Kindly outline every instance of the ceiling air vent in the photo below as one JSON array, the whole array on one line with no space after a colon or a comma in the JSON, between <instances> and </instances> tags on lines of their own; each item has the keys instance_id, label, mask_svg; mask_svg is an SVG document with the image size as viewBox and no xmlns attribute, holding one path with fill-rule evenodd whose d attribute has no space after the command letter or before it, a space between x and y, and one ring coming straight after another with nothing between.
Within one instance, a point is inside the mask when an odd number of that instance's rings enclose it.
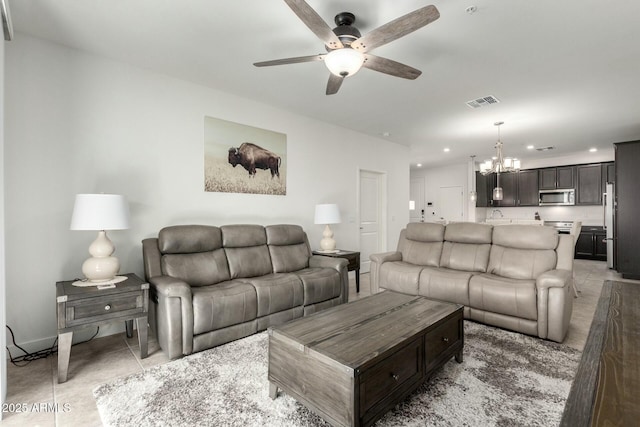
<instances>
[{"instance_id":1,"label":"ceiling air vent","mask_svg":"<svg viewBox=\"0 0 640 427\"><path fill-rule=\"evenodd\" d=\"M467 106L474 109L493 104L499 103L500 101L495 97L491 95L488 96L479 98L474 100L468 101L466 103Z\"/></svg>"},{"instance_id":2,"label":"ceiling air vent","mask_svg":"<svg viewBox=\"0 0 640 427\"><path fill-rule=\"evenodd\" d=\"M538 151L547 151L552 150L556 147L550 146L546 147L541 147L535 149Z\"/></svg>"}]
</instances>

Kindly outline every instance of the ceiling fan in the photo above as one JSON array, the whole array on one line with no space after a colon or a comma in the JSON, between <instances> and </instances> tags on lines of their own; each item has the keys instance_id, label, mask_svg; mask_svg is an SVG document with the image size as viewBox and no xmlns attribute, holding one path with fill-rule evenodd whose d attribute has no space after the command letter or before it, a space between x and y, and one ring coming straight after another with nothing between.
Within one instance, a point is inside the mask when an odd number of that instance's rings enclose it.
<instances>
[{"instance_id":1,"label":"ceiling fan","mask_svg":"<svg viewBox=\"0 0 640 427\"><path fill-rule=\"evenodd\" d=\"M314 34L324 42L327 53L259 62L254 63L255 67L260 67L318 61L324 61L330 73L325 94L330 95L338 92L345 78L354 74L362 67L394 76L409 79L415 79L420 75L421 71L401 63L367 53L372 50L406 35L434 21L440 17L439 12L435 6L431 5L418 9L383 25L362 36L358 29L351 25L355 22L355 16L348 12L342 12L335 16L336 28L332 29L304 0L283 0Z\"/></svg>"}]
</instances>

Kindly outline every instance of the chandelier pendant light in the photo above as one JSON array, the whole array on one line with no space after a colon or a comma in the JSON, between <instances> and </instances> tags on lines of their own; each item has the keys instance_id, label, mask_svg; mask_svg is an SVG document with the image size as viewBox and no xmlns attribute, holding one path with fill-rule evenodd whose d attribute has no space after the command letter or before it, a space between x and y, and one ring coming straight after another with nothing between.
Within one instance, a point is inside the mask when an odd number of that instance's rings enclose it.
<instances>
[{"instance_id":1,"label":"chandelier pendant light","mask_svg":"<svg viewBox=\"0 0 640 427\"><path fill-rule=\"evenodd\" d=\"M492 196L493 200L503 200L503 190L500 184L500 173L509 172L514 172L520 170L521 162L516 158L508 157L504 157L503 152L503 144L500 138L500 126L505 123L501 121L493 123L498 127L498 139L495 145L496 155L491 160L487 160L480 165L480 171L484 176L492 173L496 173L496 186L493 190Z\"/></svg>"}]
</instances>

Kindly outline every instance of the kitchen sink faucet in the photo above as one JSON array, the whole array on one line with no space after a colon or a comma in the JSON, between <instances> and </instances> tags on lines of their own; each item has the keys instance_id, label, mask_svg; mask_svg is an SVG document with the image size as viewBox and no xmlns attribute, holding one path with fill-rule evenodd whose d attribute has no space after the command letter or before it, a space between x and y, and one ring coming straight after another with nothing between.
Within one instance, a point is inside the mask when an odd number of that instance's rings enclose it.
<instances>
[{"instance_id":1,"label":"kitchen sink faucet","mask_svg":"<svg viewBox=\"0 0 640 427\"><path fill-rule=\"evenodd\" d=\"M502 212L498 209L493 209L491 215L491 219L494 219L495 214L498 213L500 214L500 218L502 218L504 217Z\"/></svg>"}]
</instances>

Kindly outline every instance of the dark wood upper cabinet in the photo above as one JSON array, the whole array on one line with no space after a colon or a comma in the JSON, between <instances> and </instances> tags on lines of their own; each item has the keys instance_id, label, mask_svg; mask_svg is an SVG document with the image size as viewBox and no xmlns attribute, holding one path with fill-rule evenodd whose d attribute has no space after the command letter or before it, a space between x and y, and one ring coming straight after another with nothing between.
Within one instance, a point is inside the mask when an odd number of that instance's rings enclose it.
<instances>
[{"instance_id":1,"label":"dark wood upper cabinet","mask_svg":"<svg viewBox=\"0 0 640 427\"><path fill-rule=\"evenodd\" d=\"M543 190L564 189L575 188L575 166L563 166L561 167L556 167L540 169L539 172L539 189Z\"/></svg>"},{"instance_id":2,"label":"dark wood upper cabinet","mask_svg":"<svg viewBox=\"0 0 640 427\"><path fill-rule=\"evenodd\" d=\"M556 167L552 168L539 169L539 189L542 190L556 189Z\"/></svg>"},{"instance_id":3,"label":"dark wood upper cabinet","mask_svg":"<svg viewBox=\"0 0 640 427\"><path fill-rule=\"evenodd\" d=\"M476 172L476 192L477 194L476 207L490 207L490 194L487 189L487 176L480 173L481 172Z\"/></svg>"},{"instance_id":4,"label":"dark wood upper cabinet","mask_svg":"<svg viewBox=\"0 0 640 427\"><path fill-rule=\"evenodd\" d=\"M510 172L508 173L500 173L500 185L503 189L503 200L494 200L492 206L501 207L509 207L516 206L517 198L517 180L518 172ZM497 177L495 174L491 174L494 176L494 187L497 186ZM493 187L490 194L492 195Z\"/></svg>"},{"instance_id":5,"label":"dark wood upper cabinet","mask_svg":"<svg viewBox=\"0 0 640 427\"><path fill-rule=\"evenodd\" d=\"M615 183L615 162L607 162L601 164L602 168L602 191L605 192L606 190L606 183Z\"/></svg>"},{"instance_id":6,"label":"dark wood upper cabinet","mask_svg":"<svg viewBox=\"0 0 640 427\"><path fill-rule=\"evenodd\" d=\"M580 165L576 167L577 180L576 193L576 205L598 205L602 203L602 167L600 163L596 164L586 165Z\"/></svg>"},{"instance_id":7,"label":"dark wood upper cabinet","mask_svg":"<svg viewBox=\"0 0 640 427\"><path fill-rule=\"evenodd\" d=\"M523 170L518 172L517 177L518 198L517 203L518 206L539 206L539 191L538 170L534 169L532 170Z\"/></svg>"},{"instance_id":8,"label":"dark wood upper cabinet","mask_svg":"<svg viewBox=\"0 0 640 427\"><path fill-rule=\"evenodd\" d=\"M566 189L575 188L575 180L576 168L573 166L566 166L562 167L556 167L557 173L557 182L556 184L558 189Z\"/></svg>"}]
</instances>

